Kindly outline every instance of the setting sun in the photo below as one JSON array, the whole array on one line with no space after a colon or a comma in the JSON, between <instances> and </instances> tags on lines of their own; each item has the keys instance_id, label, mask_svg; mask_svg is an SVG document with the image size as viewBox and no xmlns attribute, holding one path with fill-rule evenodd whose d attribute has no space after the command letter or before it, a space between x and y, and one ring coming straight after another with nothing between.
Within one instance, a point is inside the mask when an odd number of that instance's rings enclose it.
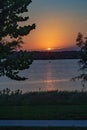
<instances>
[{"instance_id":1,"label":"setting sun","mask_svg":"<svg viewBox=\"0 0 87 130\"><path fill-rule=\"evenodd\" d=\"M77 34L79 31L85 34L87 29L87 25L86 23L87 19L85 13L86 15L87 10L86 5L87 5L87 1L85 0L82 1L82 0L72 1L66 0L66 4L64 1L60 0L59 1L57 0L53 1L47 0L46 3L42 0L32 1L32 8L30 12L31 13L30 17L30 21L27 22L27 24L35 23L36 25L36 29L32 31L27 36L23 37L23 40L25 44L23 44L23 49L26 50L46 50L51 51L58 50L59 48L63 49L64 48L70 48L72 49L76 47L76 41L75 41ZM82 2L81 3L79 2L77 1L81 1ZM70 8L67 7L69 6ZM82 6L81 4L82 3ZM82 22L79 22L80 21Z\"/></svg>"},{"instance_id":2,"label":"setting sun","mask_svg":"<svg viewBox=\"0 0 87 130\"><path fill-rule=\"evenodd\" d=\"M50 49L52 48L47 48L48 51L52 50Z\"/></svg>"}]
</instances>

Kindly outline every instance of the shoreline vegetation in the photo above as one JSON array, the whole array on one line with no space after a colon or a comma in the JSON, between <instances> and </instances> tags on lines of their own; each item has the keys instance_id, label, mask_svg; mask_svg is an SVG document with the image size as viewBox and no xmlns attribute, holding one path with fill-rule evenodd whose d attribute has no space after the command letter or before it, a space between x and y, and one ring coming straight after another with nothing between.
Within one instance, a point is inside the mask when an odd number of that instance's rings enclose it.
<instances>
[{"instance_id":1,"label":"shoreline vegetation","mask_svg":"<svg viewBox=\"0 0 87 130\"><path fill-rule=\"evenodd\" d=\"M32 55L34 60L47 60L52 59L50 60L61 59L79 59L80 57L80 51L32 51L27 53L31 53Z\"/></svg>"},{"instance_id":2,"label":"shoreline vegetation","mask_svg":"<svg viewBox=\"0 0 87 130\"><path fill-rule=\"evenodd\" d=\"M7 88L0 91L0 119L12 119L17 120L15 119L28 120L57 120L66 119L64 120L72 119L76 119L80 120L82 119L86 120L87 118L87 92L82 92L74 91L70 92L66 91L57 91L39 92L34 92L22 93L22 91L21 90L11 91L11 90Z\"/></svg>"}]
</instances>

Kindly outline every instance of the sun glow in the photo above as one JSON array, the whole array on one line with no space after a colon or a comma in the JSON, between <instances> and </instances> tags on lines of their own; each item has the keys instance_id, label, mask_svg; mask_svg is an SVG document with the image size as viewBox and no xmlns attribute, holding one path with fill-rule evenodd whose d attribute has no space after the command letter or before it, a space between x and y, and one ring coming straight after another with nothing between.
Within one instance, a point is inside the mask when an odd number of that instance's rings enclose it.
<instances>
[{"instance_id":1,"label":"sun glow","mask_svg":"<svg viewBox=\"0 0 87 130\"><path fill-rule=\"evenodd\" d=\"M53 50L51 48L47 48L48 51Z\"/></svg>"},{"instance_id":2,"label":"sun glow","mask_svg":"<svg viewBox=\"0 0 87 130\"><path fill-rule=\"evenodd\" d=\"M23 48L33 50L40 50L53 51L58 49L59 48L66 48L72 46L73 46L74 37L76 36L71 37L71 34L69 29L72 29L70 28L67 29L68 23L65 24L64 22L63 24L60 22L54 21L50 18L49 20L47 17L45 22L42 17L40 18L42 18L40 23L39 24L39 25L36 30L32 31L32 33L31 33L26 37L24 37L24 42L27 44L23 45ZM73 31L72 34L73 35L74 35ZM54 18L55 20L55 17Z\"/></svg>"}]
</instances>

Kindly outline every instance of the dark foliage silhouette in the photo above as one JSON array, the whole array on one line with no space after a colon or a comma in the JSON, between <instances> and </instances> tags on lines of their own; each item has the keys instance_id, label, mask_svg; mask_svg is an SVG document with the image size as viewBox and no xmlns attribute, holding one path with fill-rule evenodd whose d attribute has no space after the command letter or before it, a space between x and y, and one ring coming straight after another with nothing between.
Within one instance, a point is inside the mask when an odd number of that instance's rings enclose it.
<instances>
[{"instance_id":1,"label":"dark foliage silhouette","mask_svg":"<svg viewBox=\"0 0 87 130\"><path fill-rule=\"evenodd\" d=\"M35 29L35 24L29 25L24 26L24 22L25 22L30 18L27 16L23 16L25 15L23 14L28 12L28 6L31 2L31 0L1 0L0 3L0 76L6 76L12 79L17 80L25 80L26 78L18 75L19 71L26 69L28 69L32 63L32 57L28 52L24 51L21 50L22 44L23 44L22 37L28 34L31 30ZM20 23L22 23L22 27L21 25Z\"/></svg>"},{"instance_id":2,"label":"dark foliage silhouette","mask_svg":"<svg viewBox=\"0 0 87 130\"><path fill-rule=\"evenodd\" d=\"M78 76L73 79L80 79L84 88L85 84L86 80L87 82L87 37L84 37L82 33L78 33L77 40L76 38L77 45L80 49L80 58L79 63L81 74Z\"/></svg>"}]
</instances>

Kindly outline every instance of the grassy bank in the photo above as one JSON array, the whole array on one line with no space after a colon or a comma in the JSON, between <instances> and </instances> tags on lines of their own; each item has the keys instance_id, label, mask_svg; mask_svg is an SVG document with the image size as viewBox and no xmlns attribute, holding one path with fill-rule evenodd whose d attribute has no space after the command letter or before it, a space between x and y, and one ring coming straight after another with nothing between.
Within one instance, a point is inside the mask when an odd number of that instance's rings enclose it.
<instances>
[{"instance_id":1,"label":"grassy bank","mask_svg":"<svg viewBox=\"0 0 87 130\"><path fill-rule=\"evenodd\" d=\"M87 119L87 92L60 92L56 91L48 92L36 92L26 93L22 94L21 91L17 91L13 93L14 92L9 92L9 94L6 90L6 92L0 94L0 119L36 119Z\"/></svg>"},{"instance_id":2,"label":"grassy bank","mask_svg":"<svg viewBox=\"0 0 87 130\"><path fill-rule=\"evenodd\" d=\"M58 119L87 119L87 105L80 105L82 106L76 105L58 105L60 106L56 105L56 106L54 105L50 106L52 105L48 105L44 106L45 105L38 106L34 105L36 106L5 106L1 107L0 105L0 119L31 119L29 120L34 119L34 120L37 119L35 120L39 119L37 120L44 119L55 119L53 120Z\"/></svg>"},{"instance_id":3,"label":"grassy bank","mask_svg":"<svg viewBox=\"0 0 87 130\"><path fill-rule=\"evenodd\" d=\"M29 106L33 105L31 106L40 105L87 105L87 92L78 92L76 91L72 92L62 91L64 92L60 91L59 92L57 91L41 92L32 92L21 94L23 93L19 90L14 91L16 92L11 91L7 89L5 91L4 89L1 93L0 91L0 106Z\"/></svg>"}]
</instances>

